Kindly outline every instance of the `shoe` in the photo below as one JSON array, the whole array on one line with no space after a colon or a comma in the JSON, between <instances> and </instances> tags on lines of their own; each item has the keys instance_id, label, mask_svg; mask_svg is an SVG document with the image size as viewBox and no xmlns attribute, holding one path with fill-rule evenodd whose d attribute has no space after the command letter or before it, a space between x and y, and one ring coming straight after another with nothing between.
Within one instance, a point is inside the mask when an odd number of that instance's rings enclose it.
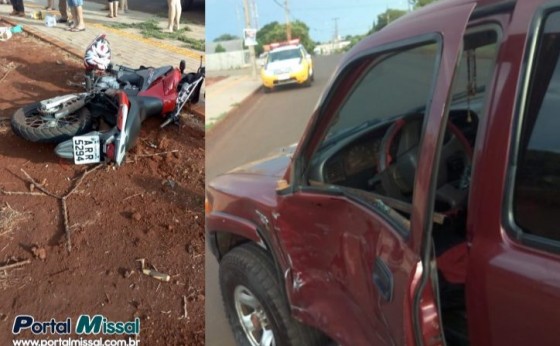
<instances>
[{"instance_id":1,"label":"shoe","mask_svg":"<svg viewBox=\"0 0 560 346\"><path fill-rule=\"evenodd\" d=\"M75 28L71 28L67 31L74 32L81 32L86 31L86 28L79 28L73 27Z\"/></svg>"},{"instance_id":2,"label":"shoe","mask_svg":"<svg viewBox=\"0 0 560 346\"><path fill-rule=\"evenodd\" d=\"M25 12L17 12L17 14L15 14L15 16L20 17L25 17L25 15L26 17Z\"/></svg>"},{"instance_id":3,"label":"shoe","mask_svg":"<svg viewBox=\"0 0 560 346\"><path fill-rule=\"evenodd\" d=\"M57 21L57 23L68 23L68 19L64 18L58 18Z\"/></svg>"},{"instance_id":4,"label":"shoe","mask_svg":"<svg viewBox=\"0 0 560 346\"><path fill-rule=\"evenodd\" d=\"M14 16L18 14L20 12L16 11L13 11L8 15L13 16Z\"/></svg>"}]
</instances>

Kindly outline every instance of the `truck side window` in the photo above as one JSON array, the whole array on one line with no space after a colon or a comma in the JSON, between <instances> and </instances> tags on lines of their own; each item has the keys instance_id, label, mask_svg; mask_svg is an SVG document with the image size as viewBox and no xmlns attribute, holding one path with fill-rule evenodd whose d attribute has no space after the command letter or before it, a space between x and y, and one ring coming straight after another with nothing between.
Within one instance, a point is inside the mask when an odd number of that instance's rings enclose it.
<instances>
[{"instance_id":1,"label":"truck side window","mask_svg":"<svg viewBox=\"0 0 560 346\"><path fill-rule=\"evenodd\" d=\"M327 133L325 142L341 133L349 133L369 122L384 122L408 112L420 112L424 110L428 103L434 79L435 63L439 53L437 44L432 43L387 55L384 60L376 63L372 67L355 86L351 94L339 110L337 120L332 123Z\"/></svg>"},{"instance_id":2,"label":"truck side window","mask_svg":"<svg viewBox=\"0 0 560 346\"><path fill-rule=\"evenodd\" d=\"M560 230L556 218L560 213L560 58L560 12L555 12L548 16L541 32L533 63L534 67L530 79L525 110L523 116L517 160L513 200L513 213L515 222L526 233L551 240L560 241Z\"/></svg>"},{"instance_id":3,"label":"truck side window","mask_svg":"<svg viewBox=\"0 0 560 346\"><path fill-rule=\"evenodd\" d=\"M422 45L408 47L373 57L365 58L356 69L362 69L363 73L356 81L348 95L336 112L335 118L331 123L321 144L312 159L312 166L316 170L310 174L309 180L374 192L402 200L411 201L416 165L416 155L420 141L424 115L429 106L440 49L439 43L427 42ZM402 155L409 154L412 163L403 169L404 180L397 178L390 180L388 170L381 168L379 162L390 156L393 162L386 162L386 168L402 159ZM388 143L386 150L381 150L383 141L394 124L404 124L408 125L395 130L391 141L384 140Z\"/></svg>"}]
</instances>

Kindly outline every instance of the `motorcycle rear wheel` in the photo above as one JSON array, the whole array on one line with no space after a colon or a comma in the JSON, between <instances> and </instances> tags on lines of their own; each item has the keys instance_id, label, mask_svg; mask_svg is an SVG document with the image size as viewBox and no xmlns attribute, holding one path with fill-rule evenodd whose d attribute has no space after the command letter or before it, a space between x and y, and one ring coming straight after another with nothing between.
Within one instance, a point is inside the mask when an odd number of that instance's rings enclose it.
<instances>
[{"instance_id":1,"label":"motorcycle rear wheel","mask_svg":"<svg viewBox=\"0 0 560 346\"><path fill-rule=\"evenodd\" d=\"M85 106L73 113L59 119L45 116L38 112L39 102L25 106L17 110L11 120L11 126L13 131L19 136L29 141L43 143L58 143L69 139L76 135L82 134L91 130L93 121L91 113Z\"/></svg>"}]
</instances>

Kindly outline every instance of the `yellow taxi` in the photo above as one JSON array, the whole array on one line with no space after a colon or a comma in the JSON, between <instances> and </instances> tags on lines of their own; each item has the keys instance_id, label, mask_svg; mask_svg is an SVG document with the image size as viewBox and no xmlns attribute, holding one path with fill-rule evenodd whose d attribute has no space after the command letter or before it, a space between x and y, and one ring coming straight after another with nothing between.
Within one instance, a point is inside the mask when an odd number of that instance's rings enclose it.
<instances>
[{"instance_id":1,"label":"yellow taxi","mask_svg":"<svg viewBox=\"0 0 560 346\"><path fill-rule=\"evenodd\" d=\"M313 80L313 63L310 55L301 44L293 44L291 41L286 43L279 43L271 44L266 61L261 70L261 76L264 92L270 92L275 86L290 84L302 84L310 86Z\"/></svg>"}]
</instances>

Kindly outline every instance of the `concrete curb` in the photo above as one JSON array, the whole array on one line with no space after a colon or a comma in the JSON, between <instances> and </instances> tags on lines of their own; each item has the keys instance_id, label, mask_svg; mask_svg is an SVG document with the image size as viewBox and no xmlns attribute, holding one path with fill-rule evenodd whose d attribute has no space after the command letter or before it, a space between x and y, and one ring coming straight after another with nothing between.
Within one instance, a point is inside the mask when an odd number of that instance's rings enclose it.
<instances>
[{"instance_id":1,"label":"concrete curb","mask_svg":"<svg viewBox=\"0 0 560 346\"><path fill-rule=\"evenodd\" d=\"M236 107L231 109L224 117L218 120L211 124L211 126L205 128L207 133L211 132L215 127L216 127L223 123L225 119L229 117L229 114L236 110L237 109L243 107L248 100L250 98L255 95L262 90L262 85L260 85L260 86L256 88L244 98L244 99L240 101Z\"/></svg>"},{"instance_id":2,"label":"concrete curb","mask_svg":"<svg viewBox=\"0 0 560 346\"><path fill-rule=\"evenodd\" d=\"M204 121L205 117L205 102L201 102L191 107L190 112L199 118Z\"/></svg>"},{"instance_id":3,"label":"concrete curb","mask_svg":"<svg viewBox=\"0 0 560 346\"><path fill-rule=\"evenodd\" d=\"M84 53L76 48L69 45L55 38L45 34L39 31L32 27L26 25L22 25L23 31L39 39L55 46L76 57L81 60ZM205 119L205 114L204 110L199 109L204 107L197 106L191 108L192 113L203 120ZM17 22L5 16L0 16L0 20L5 22L13 26L18 25Z\"/></svg>"}]
</instances>

